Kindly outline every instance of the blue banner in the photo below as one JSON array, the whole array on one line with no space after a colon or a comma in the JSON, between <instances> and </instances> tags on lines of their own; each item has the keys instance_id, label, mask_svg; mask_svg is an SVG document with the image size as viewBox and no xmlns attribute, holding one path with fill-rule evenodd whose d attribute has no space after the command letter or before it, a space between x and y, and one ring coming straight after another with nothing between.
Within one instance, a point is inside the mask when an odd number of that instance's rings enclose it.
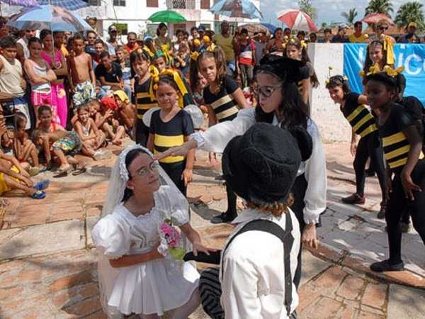
<instances>
[{"instance_id":1,"label":"blue banner","mask_svg":"<svg viewBox=\"0 0 425 319\"><path fill-rule=\"evenodd\" d=\"M425 106L425 44L395 44L394 50L396 63L394 67L404 66L404 70L403 74L406 78L406 82L407 84L404 96L416 96ZM351 89L355 92L363 92L362 79L359 74L363 67L366 55L367 44L344 44L344 74L348 77Z\"/></svg>"}]
</instances>

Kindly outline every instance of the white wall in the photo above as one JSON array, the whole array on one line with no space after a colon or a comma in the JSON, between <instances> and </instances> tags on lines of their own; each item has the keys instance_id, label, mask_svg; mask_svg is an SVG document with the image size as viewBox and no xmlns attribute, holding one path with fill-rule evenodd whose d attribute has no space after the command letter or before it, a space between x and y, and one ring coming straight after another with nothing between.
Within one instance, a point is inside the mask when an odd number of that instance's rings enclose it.
<instances>
[{"instance_id":1,"label":"white wall","mask_svg":"<svg viewBox=\"0 0 425 319\"><path fill-rule=\"evenodd\" d=\"M336 141L351 141L351 128L339 109L339 105L335 104L330 97L325 83L329 73L329 67L332 67L331 75L343 74L343 44L331 44L314 43L308 45L308 54L313 64L320 83L319 87L312 90L310 98L311 104L311 117L319 127L323 140L327 142Z\"/></svg>"}]
</instances>

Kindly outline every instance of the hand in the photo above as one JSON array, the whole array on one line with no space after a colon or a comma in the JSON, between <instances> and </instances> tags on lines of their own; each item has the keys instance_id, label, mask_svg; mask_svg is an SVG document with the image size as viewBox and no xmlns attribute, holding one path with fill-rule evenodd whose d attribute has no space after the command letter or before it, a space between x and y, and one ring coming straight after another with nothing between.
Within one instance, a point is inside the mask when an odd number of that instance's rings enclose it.
<instances>
[{"instance_id":1,"label":"hand","mask_svg":"<svg viewBox=\"0 0 425 319\"><path fill-rule=\"evenodd\" d=\"M109 109L105 112L105 119L111 118L113 115L113 111Z\"/></svg>"},{"instance_id":2,"label":"hand","mask_svg":"<svg viewBox=\"0 0 425 319\"><path fill-rule=\"evenodd\" d=\"M193 173L192 169L185 168L183 172L181 178L183 179L184 183L185 187L186 186L192 181L192 177Z\"/></svg>"},{"instance_id":3,"label":"hand","mask_svg":"<svg viewBox=\"0 0 425 319\"><path fill-rule=\"evenodd\" d=\"M213 252L217 251L217 249L209 248L205 246L200 242L193 242L192 245L192 249L194 256L197 256L198 254L198 252L202 252L208 255L211 253L209 252Z\"/></svg>"},{"instance_id":4,"label":"hand","mask_svg":"<svg viewBox=\"0 0 425 319\"><path fill-rule=\"evenodd\" d=\"M421 187L414 183L409 174L402 174L401 177L401 181L405 192L406 198L407 198L412 201L414 200L414 196L413 191L422 192Z\"/></svg>"},{"instance_id":5,"label":"hand","mask_svg":"<svg viewBox=\"0 0 425 319\"><path fill-rule=\"evenodd\" d=\"M302 243L305 245L309 246L309 247L317 249L319 245L319 242L317 238L316 230L316 226L313 222L312 224L308 224L306 225L302 234Z\"/></svg>"},{"instance_id":6,"label":"hand","mask_svg":"<svg viewBox=\"0 0 425 319\"><path fill-rule=\"evenodd\" d=\"M350 146L350 151L352 156L355 156L357 148L357 144L354 142L352 142Z\"/></svg>"},{"instance_id":7,"label":"hand","mask_svg":"<svg viewBox=\"0 0 425 319\"><path fill-rule=\"evenodd\" d=\"M20 175L21 174L25 177L29 179L31 178L30 174L25 170L24 169L20 171Z\"/></svg>"}]
</instances>

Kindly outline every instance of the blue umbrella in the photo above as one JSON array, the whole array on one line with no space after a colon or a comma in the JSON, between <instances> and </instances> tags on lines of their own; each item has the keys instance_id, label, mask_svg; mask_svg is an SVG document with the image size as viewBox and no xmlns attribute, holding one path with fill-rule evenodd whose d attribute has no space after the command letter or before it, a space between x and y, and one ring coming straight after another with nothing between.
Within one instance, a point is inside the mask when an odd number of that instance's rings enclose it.
<instances>
[{"instance_id":1,"label":"blue umbrella","mask_svg":"<svg viewBox=\"0 0 425 319\"><path fill-rule=\"evenodd\" d=\"M65 9L70 10L75 10L90 6L89 5L88 2L87 2L80 0L37 0L37 2L41 5L52 5L65 8Z\"/></svg>"},{"instance_id":2,"label":"blue umbrella","mask_svg":"<svg viewBox=\"0 0 425 319\"><path fill-rule=\"evenodd\" d=\"M236 17L252 19L262 19L262 14L258 8L256 7L254 3L249 0L221 0L216 3L210 10L213 14L224 15L230 17Z\"/></svg>"},{"instance_id":3,"label":"blue umbrella","mask_svg":"<svg viewBox=\"0 0 425 319\"><path fill-rule=\"evenodd\" d=\"M48 29L52 31L64 31L75 32L91 30L93 29L80 17L63 8L49 5L42 5L40 6L28 8L23 10L8 21L7 25L21 30L30 29L37 30Z\"/></svg>"},{"instance_id":4,"label":"blue umbrella","mask_svg":"<svg viewBox=\"0 0 425 319\"><path fill-rule=\"evenodd\" d=\"M2 2L11 5L23 6L25 7L29 6L33 6L37 5L37 1L35 0L0 0L0 2Z\"/></svg>"},{"instance_id":5,"label":"blue umbrella","mask_svg":"<svg viewBox=\"0 0 425 319\"><path fill-rule=\"evenodd\" d=\"M275 31L277 27L269 23L261 23L261 25L262 25L268 29L271 34L272 32L272 35Z\"/></svg>"}]
</instances>

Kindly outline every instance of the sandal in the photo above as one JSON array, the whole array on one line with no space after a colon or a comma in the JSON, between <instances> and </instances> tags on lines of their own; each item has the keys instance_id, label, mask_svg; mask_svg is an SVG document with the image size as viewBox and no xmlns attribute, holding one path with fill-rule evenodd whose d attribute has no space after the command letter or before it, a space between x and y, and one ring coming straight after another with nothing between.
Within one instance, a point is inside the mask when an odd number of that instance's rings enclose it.
<instances>
[{"instance_id":1,"label":"sandal","mask_svg":"<svg viewBox=\"0 0 425 319\"><path fill-rule=\"evenodd\" d=\"M53 175L53 179L54 178L66 177L68 175L68 171L67 170L63 170L61 171L57 171L59 172L55 175Z\"/></svg>"},{"instance_id":2,"label":"sandal","mask_svg":"<svg viewBox=\"0 0 425 319\"><path fill-rule=\"evenodd\" d=\"M31 197L31 198L36 199L42 199L46 197L46 193L45 192L41 190L38 190L32 194Z\"/></svg>"},{"instance_id":3,"label":"sandal","mask_svg":"<svg viewBox=\"0 0 425 319\"><path fill-rule=\"evenodd\" d=\"M35 189L40 191L42 190L46 190L44 189L48 188L50 182L47 178L46 180L43 180L36 183L33 187Z\"/></svg>"},{"instance_id":4,"label":"sandal","mask_svg":"<svg viewBox=\"0 0 425 319\"><path fill-rule=\"evenodd\" d=\"M72 173L73 176L77 176L86 172L88 170L84 167L77 169L75 169Z\"/></svg>"}]
</instances>

